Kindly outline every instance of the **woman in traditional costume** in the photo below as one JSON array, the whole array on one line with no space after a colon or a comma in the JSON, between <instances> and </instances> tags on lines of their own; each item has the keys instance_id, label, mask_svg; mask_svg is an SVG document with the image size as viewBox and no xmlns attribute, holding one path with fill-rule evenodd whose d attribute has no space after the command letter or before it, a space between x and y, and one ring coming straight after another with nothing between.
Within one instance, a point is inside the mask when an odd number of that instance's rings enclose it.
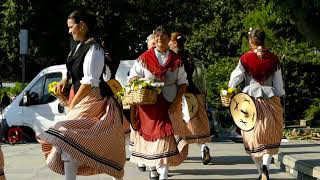
<instances>
[{"instance_id":1,"label":"woman in traditional costume","mask_svg":"<svg viewBox=\"0 0 320 180\"><path fill-rule=\"evenodd\" d=\"M154 33L153 35L153 33L149 35L146 40L147 48L147 49L151 49L155 47ZM137 164L138 169L141 171L146 171L146 167L145 164ZM130 138L131 137L135 137L134 133L136 133L136 131L134 130L129 131L131 132ZM134 112L136 110L132 108L136 108L133 106L131 107ZM134 118L133 116L132 118ZM129 147L131 147L130 145Z\"/></svg>"},{"instance_id":2,"label":"woman in traditional costume","mask_svg":"<svg viewBox=\"0 0 320 180\"><path fill-rule=\"evenodd\" d=\"M201 153L203 165L207 165L211 160L210 152L209 147L204 142L211 142L210 132L209 121L206 114L205 105L205 97L200 91L195 84L193 80L193 74L195 70L195 64L192 56L190 52L184 48L185 39L180 32L172 32L170 38L169 45L170 49L176 52L182 59L186 73L187 73L188 85L186 92L193 94L197 98L197 102L195 102L199 104L200 111L196 112L196 115L193 117L186 123L180 118L174 120L173 123L179 123L178 127L185 126L186 132L190 132L182 136L187 142L194 143L201 145Z\"/></svg>"},{"instance_id":3,"label":"woman in traditional costume","mask_svg":"<svg viewBox=\"0 0 320 180\"><path fill-rule=\"evenodd\" d=\"M129 80L130 81L137 78L142 78L153 79L157 81L162 81L165 85L161 89L161 94L158 95L157 102L152 105L144 105L136 106L136 133L130 134L136 136L130 138L132 142L130 161L139 164L144 164L150 167L150 179L168 179L168 172L169 166L176 166L182 163L187 156L188 150L188 146L183 140L175 139L174 133L168 111L175 111L178 106L181 102L181 98L186 89L187 83L187 76L181 60L178 55L169 49L168 44L170 34L161 26L160 26L154 30L154 35L156 47L148 50L141 55L139 57L130 71Z\"/></svg>"},{"instance_id":4,"label":"woman in traditional costume","mask_svg":"<svg viewBox=\"0 0 320 180\"><path fill-rule=\"evenodd\" d=\"M238 84L245 79L245 88L241 91L252 97L256 107L257 113L256 123L253 129L249 131L242 131L244 146L247 153L251 155L258 169L260 175L259 178L264 180L269 179L269 167L271 162L272 156L278 153L278 152L283 135L283 111L280 99L281 96L285 95L283 84L279 58L268 50L264 45L265 35L264 31L257 29L252 29L249 33L249 42L251 50L243 54L240 58L240 60L237 66L230 76L229 87L232 88L236 88Z\"/></svg>"},{"instance_id":5,"label":"woman in traditional costume","mask_svg":"<svg viewBox=\"0 0 320 180\"><path fill-rule=\"evenodd\" d=\"M69 32L73 37L73 39L79 43L70 53L67 60L67 67L68 77L72 82L72 86L69 101L69 111L66 116L66 120L59 122L44 132L38 135L39 141L42 145L42 150L49 168L55 172L60 174L65 175L65 180L75 180L77 175L85 175L85 176L103 173L109 174L114 179L122 179L124 174L125 154L125 146L124 135L122 127L122 113L119 105L108 88L105 81L110 78L110 71L105 63L104 51L100 43L97 42L93 35L96 20L94 15L84 11L80 11L76 10L69 15L67 21ZM56 91L61 95L69 80L62 80L56 87Z\"/></svg>"},{"instance_id":6,"label":"woman in traditional costume","mask_svg":"<svg viewBox=\"0 0 320 180\"><path fill-rule=\"evenodd\" d=\"M0 180L6 180L6 178L4 172L4 157L3 153L1 149L1 145L0 148Z\"/></svg>"}]
</instances>

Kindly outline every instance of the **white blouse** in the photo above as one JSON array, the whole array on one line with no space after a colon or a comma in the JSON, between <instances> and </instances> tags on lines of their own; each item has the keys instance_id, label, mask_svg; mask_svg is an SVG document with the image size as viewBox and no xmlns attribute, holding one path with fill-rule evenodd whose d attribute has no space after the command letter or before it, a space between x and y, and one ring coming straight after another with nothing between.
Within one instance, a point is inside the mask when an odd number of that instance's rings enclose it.
<instances>
[{"instance_id":1,"label":"white blouse","mask_svg":"<svg viewBox=\"0 0 320 180\"><path fill-rule=\"evenodd\" d=\"M171 72L172 71L167 71L165 77L165 85L161 90L165 99L171 103L174 99L176 95L177 91L177 87L182 84L188 84L187 75L184 69L184 66L177 68L175 71ZM148 69L144 68L142 64L141 64L136 60L133 66L130 71L128 78L128 81L133 77L137 76L143 78L152 79L156 79L156 78ZM167 52L162 54L155 49L155 53L157 58L160 65L164 65L166 62L169 55L169 49Z\"/></svg>"},{"instance_id":2,"label":"white blouse","mask_svg":"<svg viewBox=\"0 0 320 180\"><path fill-rule=\"evenodd\" d=\"M104 50L97 44L93 44L90 48L85 56L83 64L83 76L80 82L82 84L87 84L92 86L93 87L99 87L100 79L99 79L101 74L103 70L104 65L106 66L106 70L104 73L104 79L105 81L109 80L111 76L110 69L105 65L104 60ZM77 46L76 51L77 51L80 45L80 42Z\"/></svg>"},{"instance_id":3,"label":"white blouse","mask_svg":"<svg viewBox=\"0 0 320 180\"><path fill-rule=\"evenodd\" d=\"M282 73L280 68L268 79L264 82L271 85L262 85L257 82L251 77L246 73L241 61L240 60L237 66L233 71L231 74L229 84L228 82L228 87L235 88L246 78L246 87L242 91L253 97L264 97L281 96L285 95L285 91L283 86Z\"/></svg>"}]
</instances>

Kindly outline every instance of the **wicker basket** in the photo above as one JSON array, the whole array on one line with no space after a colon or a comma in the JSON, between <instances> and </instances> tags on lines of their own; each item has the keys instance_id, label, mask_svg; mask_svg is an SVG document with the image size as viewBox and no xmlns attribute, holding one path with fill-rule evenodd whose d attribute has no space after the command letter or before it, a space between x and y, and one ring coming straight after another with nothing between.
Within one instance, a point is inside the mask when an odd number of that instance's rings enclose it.
<instances>
[{"instance_id":1,"label":"wicker basket","mask_svg":"<svg viewBox=\"0 0 320 180\"><path fill-rule=\"evenodd\" d=\"M157 100L157 92L153 90L145 89L141 89L137 90L131 91L123 96L122 101L123 105L140 105L155 104Z\"/></svg>"},{"instance_id":2,"label":"wicker basket","mask_svg":"<svg viewBox=\"0 0 320 180\"><path fill-rule=\"evenodd\" d=\"M222 105L222 106L227 107L231 106L230 105L231 99L233 94L229 94L229 92L227 95L223 95L221 92L220 94Z\"/></svg>"}]
</instances>

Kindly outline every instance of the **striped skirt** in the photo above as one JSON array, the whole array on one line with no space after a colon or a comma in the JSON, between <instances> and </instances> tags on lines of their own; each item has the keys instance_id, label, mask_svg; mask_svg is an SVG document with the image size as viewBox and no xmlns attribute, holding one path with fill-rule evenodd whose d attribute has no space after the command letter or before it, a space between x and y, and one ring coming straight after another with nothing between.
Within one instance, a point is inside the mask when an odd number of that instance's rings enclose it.
<instances>
[{"instance_id":1,"label":"striped skirt","mask_svg":"<svg viewBox=\"0 0 320 180\"><path fill-rule=\"evenodd\" d=\"M47 163L50 169L60 174L64 174L64 164L61 158L61 151L68 153L71 157L79 162L78 175L91 175L105 173L115 177L123 177L124 173L124 165L126 160L125 151L125 141L122 123L122 113L116 101L112 98L101 99L99 88L93 88L89 94L85 97L67 114L66 118L68 120L59 122L45 132L38 135L38 139L42 146L42 150Z\"/></svg>"},{"instance_id":2,"label":"striped skirt","mask_svg":"<svg viewBox=\"0 0 320 180\"><path fill-rule=\"evenodd\" d=\"M130 148L131 154L130 161L137 164L144 164L148 166L159 166L163 165L174 166L180 165L186 158L188 154L188 144L183 140L171 134L172 130L172 126L171 123L166 106L169 108L170 104L161 104L161 100L158 96L158 105L154 105L154 109L147 109L153 111L149 114L145 114L150 111L145 111L144 117L145 119L138 120L137 124L140 124L140 131L135 131L131 128L130 139ZM168 121L161 123L154 123L152 126L150 121L154 121L158 118L159 122L163 118L167 119ZM150 136L146 135L147 133L151 134L151 131L158 131L159 137L156 135L151 136L154 138L149 138ZM141 131L141 129L147 127L150 129ZM160 114L161 118L156 114ZM142 113L139 110L138 113ZM167 115L163 114L167 113Z\"/></svg>"},{"instance_id":3,"label":"striped skirt","mask_svg":"<svg viewBox=\"0 0 320 180\"><path fill-rule=\"evenodd\" d=\"M130 148L131 154L130 161L137 164L144 164L147 166L158 166L162 165L177 166L181 164L186 158L188 154L188 146L186 142L180 139L177 139L173 136L167 136L159 139L155 141L147 141L141 136L136 131L132 130L130 136Z\"/></svg>"},{"instance_id":4,"label":"striped skirt","mask_svg":"<svg viewBox=\"0 0 320 180\"><path fill-rule=\"evenodd\" d=\"M280 97L273 97L265 99L261 98L256 98L255 103L257 110L257 117L256 124L253 130L249 131L242 131L243 140L245 149L247 153L254 157L260 157L264 154L269 154L273 155L278 153L280 145L283 135L283 111L282 106L280 102Z\"/></svg>"},{"instance_id":5,"label":"striped skirt","mask_svg":"<svg viewBox=\"0 0 320 180\"><path fill-rule=\"evenodd\" d=\"M178 136L189 144L196 143L202 144L211 141L210 130L209 122L207 114L205 108L203 97L203 95L195 95L198 101L199 107L197 114L191 119L186 123L183 119L182 116L182 105L179 106L175 111L171 112L169 112L169 114L174 132L174 134Z\"/></svg>"},{"instance_id":6,"label":"striped skirt","mask_svg":"<svg viewBox=\"0 0 320 180\"><path fill-rule=\"evenodd\" d=\"M4 158L3 153L1 149L1 145L0 148L0 180L6 180L6 178L4 174Z\"/></svg>"}]
</instances>

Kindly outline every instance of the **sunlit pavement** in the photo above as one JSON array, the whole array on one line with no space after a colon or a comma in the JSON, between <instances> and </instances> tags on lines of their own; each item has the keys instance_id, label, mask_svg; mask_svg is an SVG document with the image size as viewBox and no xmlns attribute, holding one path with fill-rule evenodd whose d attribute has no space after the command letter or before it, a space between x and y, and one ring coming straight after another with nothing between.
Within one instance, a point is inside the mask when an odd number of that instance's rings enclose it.
<instances>
[{"instance_id":1,"label":"sunlit pavement","mask_svg":"<svg viewBox=\"0 0 320 180\"><path fill-rule=\"evenodd\" d=\"M169 174L169 179L183 180L184 179L209 180L213 179L218 180L233 179L254 180L258 177L256 168L251 159L245 152L242 144L229 141L208 143L211 153L213 157L212 162L208 165L203 165L201 161L200 146L196 145L191 145L189 149L189 157L180 166L174 167L170 167ZM5 156L5 173L8 180L64 180L63 176L52 172L46 165L41 152L40 144L18 144L13 146L5 144L1 146ZM149 175L148 172L140 172L136 167L136 165L127 161L125 168L125 173L124 180L148 180ZM270 177L275 180L295 179L291 175L281 172L273 163L271 167ZM79 177L76 179L80 180L104 180L111 179L111 177L107 175L95 175L97 176ZM129 157L129 153L127 150L127 157Z\"/></svg>"}]
</instances>

